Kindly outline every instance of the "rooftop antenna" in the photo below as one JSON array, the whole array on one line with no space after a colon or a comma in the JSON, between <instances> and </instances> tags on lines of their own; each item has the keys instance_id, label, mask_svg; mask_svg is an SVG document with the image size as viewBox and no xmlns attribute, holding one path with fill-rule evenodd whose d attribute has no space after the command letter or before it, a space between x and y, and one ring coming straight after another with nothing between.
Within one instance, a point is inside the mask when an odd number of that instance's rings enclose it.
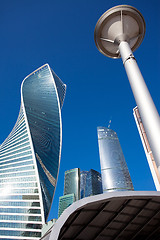
<instances>
[{"instance_id":1,"label":"rooftop antenna","mask_svg":"<svg viewBox=\"0 0 160 240\"><path fill-rule=\"evenodd\" d=\"M108 128L110 128L111 122L113 120L110 119L108 124Z\"/></svg>"},{"instance_id":2,"label":"rooftop antenna","mask_svg":"<svg viewBox=\"0 0 160 240\"><path fill-rule=\"evenodd\" d=\"M151 96L140 71L133 53L139 46L144 38L145 32L145 22L143 17L141 13L135 8L131 6L125 5L120 5L112 8L107 11L101 16L96 25L94 35L95 42L98 49L102 54L111 58L119 58L121 57L131 86L134 97L138 107L151 148L159 172L160 174L160 118Z\"/></svg>"}]
</instances>

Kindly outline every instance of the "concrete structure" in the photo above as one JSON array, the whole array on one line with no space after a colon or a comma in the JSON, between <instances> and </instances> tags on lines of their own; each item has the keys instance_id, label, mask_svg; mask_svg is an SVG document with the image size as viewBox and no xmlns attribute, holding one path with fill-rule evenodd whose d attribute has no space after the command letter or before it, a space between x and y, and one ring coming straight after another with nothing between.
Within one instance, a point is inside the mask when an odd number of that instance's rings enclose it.
<instances>
[{"instance_id":1,"label":"concrete structure","mask_svg":"<svg viewBox=\"0 0 160 240\"><path fill-rule=\"evenodd\" d=\"M42 237L49 231L50 231L51 228L52 230L53 225L56 223L57 219L53 219L43 225L42 230Z\"/></svg>"},{"instance_id":2,"label":"concrete structure","mask_svg":"<svg viewBox=\"0 0 160 240\"><path fill-rule=\"evenodd\" d=\"M129 172L120 144L118 137L116 133L116 132L111 129L104 127L99 127L97 128L98 140L99 150L101 167L102 181L103 191L104 193L108 191L119 191L134 190L133 187Z\"/></svg>"},{"instance_id":3,"label":"concrete structure","mask_svg":"<svg viewBox=\"0 0 160 240\"><path fill-rule=\"evenodd\" d=\"M138 107L136 107L133 109L133 113L135 120L139 133L144 149L147 159L151 172L157 191L160 191L160 175L158 171L157 166L154 159L150 145L147 137L146 132L144 128L144 126L139 112Z\"/></svg>"},{"instance_id":4,"label":"concrete structure","mask_svg":"<svg viewBox=\"0 0 160 240\"><path fill-rule=\"evenodd\" d=\"M62 135L61 118L61 110L65 95L66 87L51 69L48 64L45 64L24 79L21 86L21 105L19 115L16 123L12 131L0 147L0 239L7 239L11 240L16 239L35 240L41 237L42 226L46 221L49 213L56 186L58 176L61 152Z\"/></svg>"},{"instance_id":5,"label":"concrete structure","mask_svg":"<svg viewBox=\"0 0 160 240\"><path fill-rule=\"evenodd\" d=\"M118 240L122 239L139 240L156 240L160 239L160 229L159 225L160 219L160 192L144 192L128 191L126 192L112 192L82 199L74 203L68 208L66 209L53 227L41 240L51 240L76 239L87 240Z\"/></svg>"}]
</instances>

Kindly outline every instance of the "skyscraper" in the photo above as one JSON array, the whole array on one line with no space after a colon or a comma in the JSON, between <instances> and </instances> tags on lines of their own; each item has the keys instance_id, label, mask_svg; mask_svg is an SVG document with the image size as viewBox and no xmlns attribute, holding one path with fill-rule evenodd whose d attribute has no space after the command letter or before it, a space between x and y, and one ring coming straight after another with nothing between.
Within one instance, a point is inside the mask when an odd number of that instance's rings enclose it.
<instances>
[{"instance_id":1,"label":"skyscraper","mask_svg":"<svg viewBox=\"0 0 160 240\"><path fill-rule=\"evenodd\" d=\"M86 179L88 172L89 171L81 171L80 174L80 197L81 199L85 197L85 191L86 183Z\"/></svg>"},{"instance_id":2,"label":"skyscraper","mask_svg":"<svg viewBox=\"0 0 160 240\"><path fill-rule=\"evenodd\" d=\"M21 105L19 115L16 123L12 131L0 147L0 239L28 239L33 240L40 238L42 225L47 219L51 205L57 181L60 160L62 139L61 116L61 110L65 96L66 86L56 75L51 69L48 64L45 64L24 79L21 86Z\"/></svg>"},{"instance_id":3,"label":"skyscraper","mask_svg":"<svg viewBox=\"0 0 160 240\"><path fill-rule=\"evenodd\" d=\"M99 127L97 128L98 138L99 149L101 168L102 178L103 192L112 191L114 191L133 190L133 185L130 176L128 168L121 148L116 132L108 128L104 127Z\"/></svg>"},{"instance_id":4,"label":"skyscraper","mask_svg":"<svg viewBox=\"0 0 160 240\"><path fill-rule=\"evenodd\" d=\"M70 170L65 171L64 189L64 195L70 194L74 193L75 197L75 199L76 201L80 199L80 170L79 168L75 168Z\"/></svg>"},{"instance_id":5,"label":"skyscraper","mask_svg":"<svg viewBox=\"0 0 160 240\"><path fill-rule=\"evenodd\" d=\"M148 162L151 172L157 191L160 191L160 174L159 174L157 166L154 159L150 145L147 137L146 132L143 125L141 117L137 106L133 109L133 113L135 120L139 133L144 149Z\"/></svg>"},{"instance_id":6,"label":"skyscraper","mask_svg":"<svg viewBox=\"0 0 160 240\"><path fill-rule=\"evenodd\" d=\"M58 215L58 219L60 216L66 208L67 208L76 201L75 198L75 194L73 193L71 194L64 195L60 197L59 198L59 202Z\"/></svg>"},{"instance_id":7,"label":"skyscraper","mask_svg":"<svg viewBox=\"0 0 160 240\"><path fill-rule=\"evenodd\" d=\"M59 196L59 201L58 218L62 214L64 210L68 207L74 202L80 199L91 196L99 194L103 193L102 192L102 183L101 174L95 170L91 169L88 171L81 171L81 173L79 168L75 168L75 169L68 170L65 172L64 189L64 195L60 197Z\"/></svg>"},{"instance_id":8,"label":"skyscraper","mask_svg":"<svg viewBox=\"0 0 160 240\"><path fill-rule=\"evenodd\" d=\"M60 197L59 198L59 202L58 217L60 217L60 216L67 207L68 207L74 202L80 199L80 170L79 168L75 168L70 170L65 171L64 186L64 195Z\"/></svg>"},{"instance_id":9,"label":"skyscraper","mask_svg":"<svg viewBox=\"0 0 160 240\"><path fill-rule=\"evenodd\" d=\"M85 197L91 196L95 195L103 193L102 192L102 183L101 174L98 172L92 169L90 169L87 174L86 178L85 191Z\"/></svg>"}]
</instances>

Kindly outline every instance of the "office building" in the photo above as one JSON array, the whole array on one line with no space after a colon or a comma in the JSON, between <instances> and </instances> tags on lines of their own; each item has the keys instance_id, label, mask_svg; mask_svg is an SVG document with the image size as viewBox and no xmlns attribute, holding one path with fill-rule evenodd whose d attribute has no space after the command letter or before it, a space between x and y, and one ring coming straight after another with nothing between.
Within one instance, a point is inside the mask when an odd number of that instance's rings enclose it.
<instances>
[{"instance_id":1,"label":"office building","mask_svg":"<svg viewBox=\"0 0 160 240\"><path fill-rule=\"evenodd\" d=\"M65 171L64 189L64 195L70 194L74 193L75 197L75 201L76 201L80 199L80 170L79 168L75 168L70 170Z\"/></svg>"},{"instance_id":2,"label":"office building","mask_svg":"<svg viewBox=\"0 0 160 240\"><path fill-rule=\"evenodd\" d=\"M133 109L133 113L135 120L139 133L142 143L147 159L151 172L154 182L155 186L158 192L159 190L160 192L160 176L158 171L157 166L154 159L150 145L147 137L146 132L144 128L141 117L137 106Z\"/></svg>"},{"instance_id":3,"label":"office building","mask_svg":"<svg viewBox=\"0 0 160 240\"><path fill-rule=\"evenodd\" d=\"M64 184L64 195L60 197L59 196L59 200L58 217L59 217L67 207L68 207L74 202L80 199L80 170L79 168L75 168L70 170L65 171Z\"/></svg>"},{"instance_id":4,"label":"office building","mask_svg":"<svg viewBox=\"0 0 160 240\"><path fill-rule=\"evenodd\" d=\"M33 240L41 238L42 225L46 222L49 212L54 194L58 175L61 151L62 136L61 117L61 110L65 96L66 86L56 75L47 64L41 67L26 77L22 83L21 88L21 105L19 115L16 123L12 131L0 147L0 239L6 239L10 240L17 239Z\"/></svg>"},{"instance_id":5,"label":"office building","mask_svg":"<svg viewBox=\"0 0 160 240\"><path fill-rule=\"evenodd\" d=\"M102 189L102 183L101 174L98 172L92 169L88 170L90 171L81 171L80 174L80 196L81 200L82 198L94 195L101 194L103 192Z\"/></svg>"},{"instance_id":6,"label":"office building","mask_svg":"<svg viewBox=\"0 0 160 240\"><path fill-rule=\"evenodd\" d=\"M85 196L85 191L86 183L86 179L88 172L89 171L81 171L80 174L80 199L84 198Z\"/></svg>"},{"instance_id":7,"label":"office building","mask_svg":"<svg viewBox=\"0 0 160 240\"><path fill-rule=\"evenodd\" d=\"M100 159L101 168L102 180L103 192L112 191L118 191L133 190L133 185L130 176L128 168L121 148L118 137L116 133L116 132L111 129L104 127L98 127L97 130L98 136L98 140Z\"/></svg>"},{"instance_id":8,"label":"office building","mask_svg":"<svg viewBox=\"0 0 160 240\"><path fill-rule=\"evenodd\" d=\"M81 171L81 173L79 168L74 168L76 169L72 169L65 172L64 189L64 195L60 197L59 196L59 201L58 218L63 212L63 211L76 201L83 198L94 195L101 194L102 192L102 185L101 174L98 172L92 169L89 171Z\"/></svg>"},{"instance_id":9,"label":"office building","mask_svg":"<svg viewBox=\"0 0 160 240\"><path fill-rule=\"evenodd\" d=\"M92 169L90 169L87 174L86 178L85 191L85 197L87 197L103 193L102 188L102 183L101 174L98 172Z\"/></svg>"},{"instance_id":10,"label":"office building","mask_svg":"<svg viewBox=\"0 0 160 240\"><path fill-rule=\"evenodd\" d=\"M58 215L58 219L60 216L66 208L67 208L76 201L75 196L75 194L73 193L71 194L69 194L59 197L59 204Z\"/></svg>"}]
</instances>

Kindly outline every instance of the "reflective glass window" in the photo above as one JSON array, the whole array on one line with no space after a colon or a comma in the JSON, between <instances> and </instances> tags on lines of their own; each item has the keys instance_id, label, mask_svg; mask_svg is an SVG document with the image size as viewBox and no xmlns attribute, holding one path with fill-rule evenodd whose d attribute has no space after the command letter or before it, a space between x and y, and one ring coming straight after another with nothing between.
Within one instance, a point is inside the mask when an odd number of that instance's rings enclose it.
<instances>
[{"instance_id":1,"label":"reflective glass window","mask_svg":"<svg viewBox=\"0 0 160 240\"><path fill-rule=\"evenodd\" d=\"M21 207L25 206L40 207L40 202L36 202L30 201L32 202L19 201L21 202L15 201L2 201L1 199L0 204L1 207L6 206L23 206Z\"/></svg>"},{"instance_id":2,"label":"reflective glass window","mask_svg":"<svg viewBox=\"0 0 160 240\"><path fill-rule=\"evenodd\" d=\"M18 231L8 230L10 231L4 230L0 230L0 236L19 236L34 237L32 236L37 237L41 237L41 232L37 232L23 231Z\"/></svg>"},{"instance_id":3,"label":"reflective glass window","mask_svg":"<svg viewBox=\"0 0 160 240\"><path fill-rule=\"evenodd\" d=\"M0 213L24 213L28 214L26 213L40 214L41 212L41 210L39 209L34 209L20 208L0 208Z\"/></svg>"},{"instance_id":4,"label":"reflective glass window","mask_svg":"<svg viewBox=\"0 0 160 240\"><path fill-rule=\"evenodd\" d=\"M41 221L41 216L32 216L18 215L0 215L0 220L12 220L10 221L14 220L29 221Z\"/></svg>"},{"instance_id":5,"label":"reflective glass window","mask_svg":"<svg viewBox=\"0 0 160 240\"><path fill-rule=\"evenodd\" d=\"M28 160L31 159L32 159L32 155L29 155L29 156L18 158L11 161L7 161L7 163L5 164L0 165L0 169L4 169L13 167L27 165L27 163L29 164L33 164L33 160Z\"/></svg>"},{"instance_id":6,"label":"reflective glass window","mask_svg":"<svg viewBox=\"0 0 160 240\"><path fill-rule=\"evenodd\" d=\"M14 222L16 223L12 222L0 222L0 228L4 227L7 228L19 228L34 229L40 229L42 228L42 224L35 223L37 224L29 223L18 223Z\"/></svg>"}]
</instances>

